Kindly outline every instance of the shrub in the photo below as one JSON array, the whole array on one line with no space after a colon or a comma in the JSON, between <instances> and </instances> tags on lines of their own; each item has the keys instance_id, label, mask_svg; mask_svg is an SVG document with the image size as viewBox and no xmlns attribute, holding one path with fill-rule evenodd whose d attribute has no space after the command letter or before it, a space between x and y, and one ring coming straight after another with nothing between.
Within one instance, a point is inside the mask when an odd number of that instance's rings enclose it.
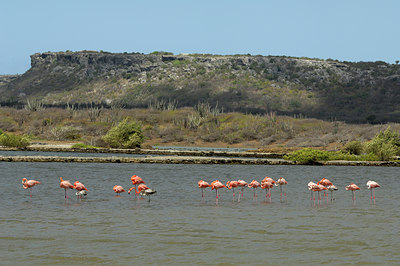
<instances>
[{"instance_id":1,"label":"shrub","mask_svg":"<svg viewBox=\"0 0 400 266\"><path fill-rule=\"evenodd\" d=\"M129 121L127 118L122 121L116 126L110 129L107 134L102 138L110 147L115 148L134 148L139 147L144 141L144 136L142 132L142 128L139 124L134 121Z\"/></svg>"},{"instance_id":2,"label":"shrub","mask_svg":"<svg viewBox=\"0 0 400 266\"><path fill-rule=\"evenodd\" d=\"M30 143L29 139L25 136L20 136L9 133L10 134L4 133L0 135L0 144L1 146L10 147L14 147L23 148L27 147Z\"/></svg>"},{"instance_id":3,"label":"shrub","mask_svg":"<svg viewBox=\"0 0 400 266\"><path fill-rule=\"evenodd\" d=\"M99 147L94 146L81 143L77 143L73 145L72 148L76 148L87 149L98 149Z\"/></svg>"},{"instance_id":4,"label":"shrub","mask_svg":"<svg viewBox=\"0 0 400 266\"><path fill-rule=\"evenodd\" d=\"M311 163L319 161L329 160L330 159L330 155L328 151L324 151L310 148L306 148L299 150L292 153L284 156L284 159L289 160L296 161L304 163Z\"/></svg>"},{"instance_id":5,"label":"shrub","mask_svg":"<svg viewBox=\"0 0 400 266\"><path fill-rule=\"evenodd\" d=\"M392 131L390 125L384 132L380 132L370 141L365 144L365 149L367 153L372 153L379 157L380 160L388 160L392 157L396 155L400 155L400 137L398 133L394 131Z\"/></svg>"},{"instance_id":6,"label":"shrub","mask_svg":"<svg viewBox=\"0 0 400 266\"><path fill-rule=\"evenodd\" d=\"M356 155L360 155L361 154L363 150L363 146L361 142L359 141L353 141L349 142L344 146L343 151L348 153Z\"/></svg>"}]
</instances>

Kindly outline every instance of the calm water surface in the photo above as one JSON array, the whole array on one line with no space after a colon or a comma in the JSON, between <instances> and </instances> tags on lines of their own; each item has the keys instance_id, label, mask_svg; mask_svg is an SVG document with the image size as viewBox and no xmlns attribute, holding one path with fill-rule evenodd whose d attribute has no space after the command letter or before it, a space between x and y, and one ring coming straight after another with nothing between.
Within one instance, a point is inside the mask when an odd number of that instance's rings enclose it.
<instances>
[{"instance_id":1,"label":"calm water surface","mask_svg":"<svg viewBox=\"0 0 400 266\"><path fill-rule=\"evenodd\" d=\"M140 264L285 264L377 264L396 265L400 264L399 168L367 167L270 166L127 164L29 163L16 163L0 162L1 177L0 198L1 202L0 235L1 264ZM205 200L201 200L201 192L197 187L197 180L202 179L210 182L217 178L223 182L242 178L249 182L253 179L261 181L266 175L275 179L283 175L287 180L287 202L281 202L279 189L273 188L271 203L266 202L263 190L258 192L258 198L254 198L251 190L246 188L242 202L232 202L232 191L220 190L221 197L217 206L214 191L207 190ZM150 188L155 188L158 192L149 203L146 199L138 200L126 193L117 198L111 187L118 183L128 189L131 183L129 178L134 174L141 176ZM329 178L339 188L333 202L313 203L306 184L311 180L316 182L323 177ZM59 176L72 181L79 180L90 190L87 199L77 200L73 192L69 191L70 199L64 200L64 192L59 186ZM43 183L33 188L33 197L29 197L29 190L23 190L21 182L22 177L39 180ZM365 185L370 178L383 186L376 191L376 203L371 202L370 194ZM358 184L362 190L356 192L356 202L352 202L350 192L343 189L352 182Z\"/></svg>"}]
</instances>

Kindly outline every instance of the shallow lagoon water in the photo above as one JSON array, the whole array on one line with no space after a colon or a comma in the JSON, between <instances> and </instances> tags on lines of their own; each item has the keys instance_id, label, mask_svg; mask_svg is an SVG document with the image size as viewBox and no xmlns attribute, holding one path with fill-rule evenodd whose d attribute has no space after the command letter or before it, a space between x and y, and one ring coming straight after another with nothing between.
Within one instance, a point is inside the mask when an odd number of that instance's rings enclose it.
<instances>
[{"instance_id":1,"label":"shallow lagoon water","mask_svg":"<svg viewBox=\"0 0 400 266\"><path fill-rule=\"evenodd\" d=\"M400 264L400 256L399 169L379 167L297 166L195 165L143 164L16 163L0 162L1 177L0 199L2 204L0 220L0 245L2 264L79 264L140 264L314 264ZM276 179L282 175L289 183L286 188L287 202L280 200L279 189L273 188L271 203L266 202L264 191L258 190L258 198L253 198L252 190L246 189L240 203L232 200L232 192L222 188L217 206L214 191L207 190L205 201L201 197L201 192L197 187L197 180L202 179L210 182L216 178L223 182L241 178L249 182L253 179L261 181L266 175ZM117 183L127 189L131 187L130 177L134 174L141 176L150 188L155 188L158 193L149 201L124 193L118 198L111 188ZM335 195L335 201L312 202L306 184L310 181L318 181L323 177L330 179L339 189ZM73 192L69 191L70 199L64 200L64 192L59 186L59 176L72 181L79 180L89 189L88 199L77 200ZM29 190L23 190L21 182L22 177L39 180L43 183L33 188L33 196L29 198ZM371 202L370 194L365 185L370 178L381 184L382 188L376 190L376 203ZM343 188L352 182L358 184L362 190L356 192L356 202L352 202L350 193Z\"/></svg>"}]
</instances>

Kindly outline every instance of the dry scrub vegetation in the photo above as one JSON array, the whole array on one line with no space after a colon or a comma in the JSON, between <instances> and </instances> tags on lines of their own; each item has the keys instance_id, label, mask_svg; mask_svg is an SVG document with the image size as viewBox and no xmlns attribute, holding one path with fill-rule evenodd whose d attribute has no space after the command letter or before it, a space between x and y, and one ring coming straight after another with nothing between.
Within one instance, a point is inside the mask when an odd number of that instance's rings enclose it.
<instances>
[{"instance_id":1,"label":"dry scrub vegetation","mask_svg":"<svg viewBox=\"0 0 400 266\"><path fill-rule=\"evenodd\" d=\"M329 150L338 150L347 143L355 140L363 142L370 140L379 132L384 130L390 125L393 131L400 132L400 124L371 125L367 124L348 124L338 121L329 122L315 119L300 117L279 116L272 112L262 115L257 115L237 113L224 113L218 106L212 107L206 103L200 103L193 108L176 109L175 106L159 108L150 107L146 109L127 109L117 106L107 109L89 107L79 109L73 106L67 106L67 108L40 108L36 110L22 109L17 109L5 107L0 108L0 129L20 135L28 135L32 141L74 141L96 146L105 146L102 137L114 126L127 117L137 121L141 126L146 140L142 147L153 145L201 146L218 147L253 147L268 151L289 150L305 147L318 147Z\"/></svg>"}]
</instances>

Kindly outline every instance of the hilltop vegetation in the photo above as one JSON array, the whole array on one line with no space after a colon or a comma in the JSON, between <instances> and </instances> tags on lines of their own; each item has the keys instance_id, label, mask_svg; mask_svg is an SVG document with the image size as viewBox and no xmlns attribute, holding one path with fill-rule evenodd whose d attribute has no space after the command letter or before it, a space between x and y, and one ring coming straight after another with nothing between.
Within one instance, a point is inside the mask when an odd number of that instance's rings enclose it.
<instances>
[{"instance_id":1,"label":"hilltop vegetation","mask_svg":"<svg viewBox=\"0 0 400 266\"><path fill-rule=\"evenodd\" d=\"M193 108L189 107L177 109L160 104L149 109L126 109L115 107L111 109L104 109L96 107L78 108L70 106L66 109L58 108L47 108L19 109L4 107L0 108L0 128L9 136L19 135L34 142L51 141L59 141L78 142L93 146L110 147L129 147L157 145L226 147L252 147L267 151L287 151L294 150L304 147L315 147L326 150L343 150L353 154L378 151L386 142L388 154L399 153L392 146L400 147L398 137L400 130L400 125L393 123L386 125L352 125L341 122L331 122L301 117L279 116L272 112L264 115L257 115L228 112L224 112L218 107L203 103ZM367 142L374 138L378 133L385 130L389 125L395 133L384 132L380 138L365 147L365 151L353 142Z\"/></svg>"},{"instance_id":2,"label":"hilltop vegetation","mask_svg":"<svg viewBox=\"0 0 400 266\"><path fill-rule=\"evenodd\" d=\"M400 66L379 62L341 62L333 60L271 56L234 55L226 56L196 54L188 55L175 55L164 52L156 52L146 55L138 53L115 54L89 51L75 52L67 52L35 54L31 56L32 68L17 78L10 79L6 82L0 82L0 98L2 106L25 105L29 99L39 101L46 107L55 106L64 107L71 105L106 107L118 106L126 108L145 108L161 104L171 104L178 108L193 107L202 102L206 102L227 112L239 112L265 115L273 112L280 115L296 115L333 121L337 120L346 122L367 123L400 122Z\"/></svg>"}]
</instances>

